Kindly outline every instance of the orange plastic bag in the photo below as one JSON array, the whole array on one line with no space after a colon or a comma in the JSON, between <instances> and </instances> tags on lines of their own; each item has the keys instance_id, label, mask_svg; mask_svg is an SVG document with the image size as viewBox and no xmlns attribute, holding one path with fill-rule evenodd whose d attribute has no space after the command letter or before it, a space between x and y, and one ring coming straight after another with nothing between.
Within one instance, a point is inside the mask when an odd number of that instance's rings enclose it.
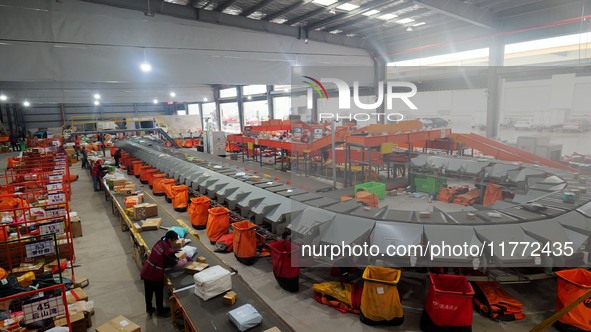
<instances>
[{"instance_id":1,"label":"orange plastic bag","mask_svg":"<svg viewBox=\"0 0 591 332\"><path fill-rule=\"evenodd\" d=\"M140 182L143 184L148 184L149 182L149 178L159 170L157 170L151 167L147 169L142 169L142 171L140 175Z\"/></svg>"},{"instance_id":2,"label":"orange plastic bag","mask_svg":"<svg viewBox=\"0 0 591 332\"><path fill-rule=\"evenodd\" d=\"M151 169L151 166L147 165L143 165L139 167L139 171L137 174L134 169L134 176L135 174L136 178L140 178L140 182L145 184L144 181L141 180L142 175L143 176L145 177L144 173L148 170Z\"/></svg>"},{"instance_id":3,"label":"orange plastic bag","mask_svg":"<svg viewBox=\"0 0 591 332\"><path fill-rule=\"evenodd\" d=\"M591 289L591 272L581 268L566 270L556 272L557 278L556 312L560 310L564 307L573 302ZM591 315L591 301L586 300L561 317L555 324L559 330L565 330L574 327L583 331L591 331L591 322L589 318ZM565 327L563 329L558 327Z\"/></svg>"},{"instance_id":4,"label":"orange plastic bag","mask_svg":"<svg viewBox=\"0 0 591 332\"><path fill-rule=\"evenodd\" d=\"M175 211L180 212L184 212L187 210L188 200L188 186L184 185L171 186L172 196L172 204Z\"/></svg>"},{"instance_id":5,"label":"orange plastic bag","mask_svg":"<svg viewBox=\"0 0 591 332\"><path fill-rule=\"evenodd\" d=\"M148 179L148 183L150 188L153 189L153 186L155 179L160 178L162 179L166 177L166 174L162 173L153 173Z\"/></svg>"},{"instance_id":6,"label":"orange plastic bag","mask_svg":"<svg viewBox=\"0 0 591 332\"><path fill-rule=\"evenodd\" d=\"M210 198L206 196L197 197L191 198L191 204L189 208L189 212L191 221L193 228L201 230L206 228L209 213L210 205Z\"/></svg>"},{"instance_id":7,"label":"orange plastic bag","mask_svg":"<svg viewBox=\"0 0 591 332\"><path fill-rule=\"evenodd\" d=\"M167 179L162 181L163 189L164 187L165 198L168 203L172 203L173 194L172 189L172 187L176 185L176 180L172 179Z\"/></svg>"},{"instance_id":8,"label":"orange plastic bag","mask_svg":"<svg viewBox=\"0 0 591 332\"><path fill-rule=\"evenodd\" d=\"M361 191L361 190L357 192L356 197L356 201L361 203L365 206L371 207L375 207L375 208L379 207L378 197L374 194L366 191Z\"/></svg>"},{"instance_id":9,"label":"orange plastic bag","mask_svg":"<svg viewBox=\"0 0 591 332\"><path fill-rule=\"evenodd\" d=\"M177 182L173 179L168 178L164 177L158 177L154 179L153 190L153 194L157 196L161 196L165 195L165 186L164 188L165 183L170 182L174 183Z\"/></svg>"},{"instance_id":10,"label":"orange plastic bag","mask_svg":"<svg viewBox=\"0 0 591 332\"><path fill-rule=\"evenodd\" d=\"M257 258L256 239L256 230L255 232L256 225L247 220L243 220L232 224L234 231L233 250L234 254L238 261L246 265L251 265L255 263Z\"/></svg>"},{"instance_id":11,"label":"orange plastic bag","mask_svg":"<svg viewBox=\"0 0 591 332\"><path fill-rule=\"evenodd\" d=\"M141 167L143 164L143 162L138 160L139 161L136 161L132 162L133 172L132 170L132 175L134 175L139 178Z\"/></svg>"},{"instance_id":12,"label":"orange plastic bag","mask_svg":"<svg viewBox=\"0 0 591 332\"><path fill-rule=\"evenodd\" d=\"M207 235L211 243L215 244L220 237L225 234L229 234L229 210L224 207L216 207L208 210L209 212L206 228L207 230Z\"/></svg>"},{"instance_id":13,"label":"orange plastic bag","mask_svg":"<svg viewBox=\"0 0 591 332\"><path fill-rule=\"evenodd\" d=\"M192 148L193 146L193 141L189 139L185 139L183 142L183 147L186 148Z\"/></svg>"}]
</instances>

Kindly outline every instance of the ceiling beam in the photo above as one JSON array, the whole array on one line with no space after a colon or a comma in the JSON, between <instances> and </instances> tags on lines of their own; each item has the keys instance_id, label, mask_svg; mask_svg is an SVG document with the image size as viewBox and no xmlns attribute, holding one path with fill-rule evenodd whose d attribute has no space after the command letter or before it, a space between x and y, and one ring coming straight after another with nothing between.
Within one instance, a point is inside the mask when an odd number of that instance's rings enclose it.
<instances>
[{"instance_id":1,"label":"ceiling beam","mask_svg":"<svg viewBox=\"0 0 591 332\"><path fill-rule=\"evenodd\" d=\"M263 0L257 4L243 11L240 15L244 17L247 17L258 11L266 6L272 2L272 0Z\"/></svg>"},{"instance_id":2,"label":"ceiling beam","mask_svg":"<svg viewBox=\"0 0 591 332\"><path fill-rule=\"evenodd\" d=\"M293 19L288 21L286 24L291 25L293 25L325 12L329 10L333 9L347 2L347 1L340 0L330 5L325 7L321 6L317 9L304 14L297 17Z\"/></svg>"},{"instance_id":3,"label":"ceiling beam","mask_svg":"<svg viewBox=\"0 0 591 332\"><path fill-rule=\"evenodd\" d=\"M226 2L218 4L214 11L222 12L226 9L232 5L239 0L227 0Z\"/></svg>"},{"instance_id":4,"label":"ceiling beam","mask_svg":"<svg viewBox=\"0 0 591 332\"><path fill-rule=\"evenodd\" d=\"M490 29L497 29L499 26L499 20L489 11L478 7L474 5L464 3L458 0L413 0L418 4L426 8L465 22L478 26Z\"/></svg>"},{"instance_id":5,"label":"ceiling beam","mask_svg":"<svg viewBox=\"0 0 591 332\"><path fill-rule=\"evenodd\" d=\"M370 2L368 6L363 6L349 12L335 15L319 21L313 23L305 26L306 30L314 30L318 28L323 27L331 23L347 19L356 16L373 9L380 8L384 6L392 4L392 0L377 0L373 2ZM387 10L390 12L403 8L408 7L408 3L403 3L396 6L391 10ZM397 1L400 3L403 1Z\"/></svg>"},{"instance_id":6,"label":"ceiling beam","mask_svg":"<svg viewBox=\"0 0 591 332\"><path fill-rule=\"evenodd\" d=\"M284 15L310 2L312 0L301 0L289 6L277 11L273 13L268 14L265 18L266 21L270 21L274 19Z\"/></svg>"},{"instance_id":7,"label":"ceiling beam","mask_svg":"<svg viewBox=\"0 0 591 332\"><path fill-rule=\"evenodd\" d=\"M362 22L366 18L360 18L355 20L345 22L339 25L334 26L330 27L330 30L340 29L345 31L343 32L349 34L354 33L358 33L363 31L370 30L381 27L385 27L386 22L378 19L375 20L380 21L373 24L367 24L363 26L357 28L351 29L346 29L347 26L351 26L358 23ZM410 18L430 12L426 9L421 8L416 10L411 11L397 17L393 20L398 20L406 18ZM412 22L417 24L418 22Z\"/></svg>"}]
</instances>

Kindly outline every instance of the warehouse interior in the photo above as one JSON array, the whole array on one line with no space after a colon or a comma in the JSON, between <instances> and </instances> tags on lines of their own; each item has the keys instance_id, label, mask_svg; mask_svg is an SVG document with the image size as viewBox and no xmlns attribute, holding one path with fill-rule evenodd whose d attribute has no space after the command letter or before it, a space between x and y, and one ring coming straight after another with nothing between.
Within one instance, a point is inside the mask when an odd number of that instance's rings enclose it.
<instances>
[{"instance_id":1,"label":"warehouse interior","mask_svg":"<svg viewBox=\"0 0 591 332\"><path fill-rule=\"evenodd\" d=\"M507 0L0 0L0 165L8 165L0 182L0 331L174 331L320 331L335 327L348 331L591 331L589 253L591 230L591 146L591 73L589 43L591 36L591 1ZM154 266L160 243L172 247L176 266L163 269L165 311L144 304L146 266ZM376 250L346 255L344 248ZM164 239L171 232L181 239L171 244Z\"/></svg>"}]
</instances>

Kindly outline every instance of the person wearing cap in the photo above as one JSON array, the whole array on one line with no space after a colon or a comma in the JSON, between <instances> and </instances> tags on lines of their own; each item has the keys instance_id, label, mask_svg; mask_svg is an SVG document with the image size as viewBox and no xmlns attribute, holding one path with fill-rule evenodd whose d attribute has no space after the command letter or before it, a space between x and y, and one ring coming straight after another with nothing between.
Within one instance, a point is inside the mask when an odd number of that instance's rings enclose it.
<instances>
[{"instance_id":1,"label":"person wearing cap","mask_svg":"<svg viewBox=\"0 0 591 332\"><path fill-rule=\"evenodd\" d=\"M175 255L176 251L172 246L175 241L178 240L178 234L172 230L167 232L165 236L156 243L153 247L148 258L143 266L140 276L144 282L145 294L146 312L150 317L155 311L159 317L170 317L170 307L163 307L164 277L164 270L168 267L181 266L187 264L187 259L183 259L179 260ZM152 305L152 299L154 293L156 300L156 310Z\"/></svg>"}]
</instances>

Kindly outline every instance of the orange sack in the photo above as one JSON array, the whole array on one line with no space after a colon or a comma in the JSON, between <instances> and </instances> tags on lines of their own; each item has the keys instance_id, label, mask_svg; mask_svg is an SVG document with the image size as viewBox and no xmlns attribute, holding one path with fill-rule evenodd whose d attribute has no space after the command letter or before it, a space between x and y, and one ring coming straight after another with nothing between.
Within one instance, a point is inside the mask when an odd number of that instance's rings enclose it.
<instances>
[{"instance_id":1,"label":"orange sack","mask_svg":"<svg viewBox=\"0 0 591 332\"><path fill-rule=\"evenodd\" d=\"M184 185L171 186L172 196L172 204L175 211L180 212L184 212L187 210L188 202L188 186Z\"/></svg>"},{"instance_id":2,"label":"orange sack","mask_svg":"<svg viewBox=\"0 0 591 332\"><path fill-rule=\"evenodd\" d=\"M211 243L214 245L221 236L229 233L229 210L224 207L216 207L208 210L209 212L206 228L207 230L207 235Z\"/></svg>"},{"instance_id":3,"label":"orange sack","mask_svg":"<svg viewBox=\"0 0 591 332\"><path fill-rule=\"evenodd\" d=\"M171 203L172 203L173 194L172 189L172 187L176 185L176 180L172 179L165 179L167 180L163 180L162 183L164 190L166 202Z\"/></svg>"},{"instance_id":4,"label":"orange sack","mask_svg":"<svg viewBox=\"0 0 591 332\"><path fill-rule=\"evenodd\" d=\"M233 248L234 254L238 261L246 265L251 265L256 262L257 254L256 241L257 243L255 227L257 226L247 220L243 220L232 224L234 230L233 235L234 233Z\"/></svg>"},{"instance_id":5,"label":"orange sack","mask_svg":"<svg viewBox=\"0 0 591 332\"><path fill-rule=\"evenodd\" d=\"M197 197L191 198L191 203L188 210L193 228L200 230L205 229L207 224L210 206L210 198L206 196Z\"/></svg>"},{"instance_id":6,"label":"orange sack","mask_svg":"<svg viewBox=\"0 0 591 332\"><path fill-rule=\"evenodd\" d=\"M560 310L564 307L573 302L590 290L591 290L591 272L581 268L566 270L556 272L557 278L556 312ZM574 330L587 331L591 331L591 320L588 318L591 317L591 301L589 299L579 304L569 312L564 315L555 323L555 327L561 331L569 331Z\"/></svg>"}]
</instances>

